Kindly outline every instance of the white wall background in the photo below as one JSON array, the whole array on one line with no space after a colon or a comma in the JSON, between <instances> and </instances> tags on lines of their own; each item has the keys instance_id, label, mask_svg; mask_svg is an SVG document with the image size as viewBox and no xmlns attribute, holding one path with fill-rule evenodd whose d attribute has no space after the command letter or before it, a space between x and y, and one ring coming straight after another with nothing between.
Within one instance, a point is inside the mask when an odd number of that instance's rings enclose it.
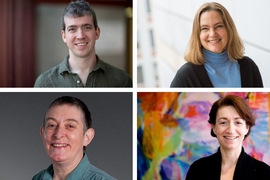
<instances>
[{"instance_id":1,"label":"white wall background","mask_svg":"<svg viewBox=\"0 0 270 180\"><path fill-rule=\"evenodd\" d=\"M191 32L193 19L198 8L204 3L209 1L201 0L152 0L153 19L155 34L155 38L157 45L156 49L159 67L159 71L160 87L169 87L170 84L176 72L183 63L185 63L183 56L187 46ZM255 61L259 68L263 79L264 87L270 87L270 71L268 70L270 66L270 35L269 31L270 27L270 13L269 9L270 5L270 1L266 0L256 0L258 1L250 0L241 1L227 0L218 0L217 2L221 3L230 13L235 23L240 36L244 42L245 48L245 55L248 56Z\"/></svg>"}]
</instances>

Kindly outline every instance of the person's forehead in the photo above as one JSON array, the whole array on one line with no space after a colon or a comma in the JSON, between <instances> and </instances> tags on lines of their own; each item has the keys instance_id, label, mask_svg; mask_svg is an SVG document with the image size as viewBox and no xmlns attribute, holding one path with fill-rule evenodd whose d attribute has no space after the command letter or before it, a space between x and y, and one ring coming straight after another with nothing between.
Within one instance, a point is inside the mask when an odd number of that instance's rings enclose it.
<instances>
[{"instance_id":1,"label":"person's forehead","mask_svg":"<svg viewBox=\"0 0 270 180\"><path fill-rule=\"evenodd\" d=\"M202 13L200 17L200 21L205 20L203 21L210 20L221 20L222 22L222 15L216 10L208 10L210 11L206 11Z\"/></svg>"},{"instance_id":2,"label":"person's forehead","mask_svg":"<svg viewBox=\"0 0 270 180\"><path fill-rule=\"evenodd\" d=\"M94 24L93 21L93 17L89 15L85 15L81 17L75 17L65 16L64 19L66 26L80 26L85 24L89 24L93 25Z\"/></svg>"},{"instance_id":3,"label":"person's forehead","mask_svg":"<svg viewBox=\"0 0 270 180\"><path fill-rule=\"evenodd\" d=\"M235 107L230 105L226 106L224 106L220 107L217 111L217 116L230 116L232 115L239 116L239 115Z\"/></svg>"},{"instance_id":4,"label":"person's forehead","mask_svg":"<svg viewBox=\"0 0 270 180\"><path fill-rule=\"evenodd\" d=\"M48 110L46 114L46 119L51 117L54 118L59 116L60 117L64 117L73 119L77 119L82 121L83 114L82 110L78 107L74 105L64 104L62 105L56 105L52 107L49 109Z\"/></svg>"}]
</instances>

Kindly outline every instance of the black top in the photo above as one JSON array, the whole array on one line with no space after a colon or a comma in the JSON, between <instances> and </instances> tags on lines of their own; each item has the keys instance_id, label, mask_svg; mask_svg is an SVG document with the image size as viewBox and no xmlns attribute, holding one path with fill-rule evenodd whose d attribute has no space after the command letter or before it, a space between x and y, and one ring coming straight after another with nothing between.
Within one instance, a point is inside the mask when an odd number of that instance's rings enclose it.
<instances>
[{"instance_id":1,"label":"black top","mask_svg":"<svg viewBox=\"0 0 270 180\"><path fill-rule=\"evenodd\" d=\"M196 65L189 62L180 67L181 68L177 71L176 75L171 83L170 87L213 87L213 85L210 79L204 66L205 65ZM240 66L241 87L263 87L263 83L262 80L261 75L257 66L254 62L253 60L246 56L241 59L237 60Z\"/></svg>"},{"instance_id":2,"label":"black top","mask_svg":"<svg viewBox=\"0 0 270 180\"><path fill-rule=\"evenodd\" d=\"M242 147L242 150L236 165L233 180L270 180L270 167L265 163L261 161L259 161L253 158L249 155L245 153L244 149ZM194 162L190 167L186 177L186 180L194 180L198 179L207 180L218 180L220 179L221 169L221 161L222 157L221 156L220 149L218 149L218 152L210 156L202 158Z\"/></svg>"}]
</instances>

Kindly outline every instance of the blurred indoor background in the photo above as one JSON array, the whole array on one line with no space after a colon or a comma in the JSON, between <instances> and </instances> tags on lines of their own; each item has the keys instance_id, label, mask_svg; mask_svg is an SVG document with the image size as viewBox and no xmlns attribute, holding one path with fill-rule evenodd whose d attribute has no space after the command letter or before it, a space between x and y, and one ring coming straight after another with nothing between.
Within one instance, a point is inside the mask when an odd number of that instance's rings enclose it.
<instances>
[{"instance_id":1,"label":"blurred indoor background","mask_svg":"<svg viewBox=\"0 0 270 180\"><path fill-rule=\"evenodd\" d=\"M183 58L191 33L193 19L198 9L203 3L208 2L207 0L137 0L137 58L138 56L137 69L138 87L169 87L171 82L177 71L186 61ZM270 72L267 68L270 67L270 33L269 35L270 24L268 19L270 16L269 6L270 8L270 1L264 0L253 1L253 0L238 1L230 0L216 0L220 3L228 10L236 25L238 32L244 43L245 47L245 55L253 59L259 68L263 79L264 87L270 87Z\"/></svg>"},{"instance_id":2,"label":"blurred indoor background","mask_svg":"<svg viewBox=\"0 0 270 180\"><path fill-rule=\"evenodd\" d=\"M68 55L68 49L66 45L62 40L61 35L61 17L65 8L72 0L0 0L0 20L1 24L0 32L1 36L0 47L0 87L33 87L35 81L38 75L58 64ZM96 52L102 60L127 72L132 78L132 0L87 0L94 9L97 15L98 24L101 29L101 35L96 44Z\"/></svg>"}]
</instances>

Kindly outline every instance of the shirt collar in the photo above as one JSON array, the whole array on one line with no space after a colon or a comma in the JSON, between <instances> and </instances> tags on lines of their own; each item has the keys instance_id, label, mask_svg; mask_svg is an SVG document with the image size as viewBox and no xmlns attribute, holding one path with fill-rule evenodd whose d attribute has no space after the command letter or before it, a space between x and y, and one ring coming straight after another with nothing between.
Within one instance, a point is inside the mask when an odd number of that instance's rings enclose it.
<instances>
[{"instance_id":1,"label":"shirt collar","mask_svg":"<svg viewBox=\"0 0 270 180\"><path fill-rule=\"evenodd\" d=\"M84 175L84 174L89 167L90 165L90 163L86 154L85 154L83 158L76 168L70 173L67 179L67 180L72 179L81 179Z\"/></svg>"},{"instance_id":2,"label":"shirt collar","mask_svg":"<svg viewBox=\"0 0 270 180\"><path fill-rule=\"evenodd\" d=\"M60 64L59 71L62 76L64 74L62 73L69 72L67 73L72 73L69 66L68 62L69 58L69 55L67 55L67 56ZM106 72L106 67L105 62L103 62L96 54L96 58L97 62L96 65L93 70L94 71L102 70L102 71Z\"/></svg>"},{"instance_id":3,"label":"shirt collar","mask_svg":"<svg viewBox=\"0 0 270 180\"><path fill-rule=\"evenodd\" d=\"M69 175L67 178L67 180L72 179L80 179L84 174L88 168L89 168L90 164L89 160L86 154L84 154L84 156L81 161L77 166ZM54 173L53 167L52 163L46 170L46 171L43 177L46 178L52 178Z\"/></svg>"}]
</instances>

